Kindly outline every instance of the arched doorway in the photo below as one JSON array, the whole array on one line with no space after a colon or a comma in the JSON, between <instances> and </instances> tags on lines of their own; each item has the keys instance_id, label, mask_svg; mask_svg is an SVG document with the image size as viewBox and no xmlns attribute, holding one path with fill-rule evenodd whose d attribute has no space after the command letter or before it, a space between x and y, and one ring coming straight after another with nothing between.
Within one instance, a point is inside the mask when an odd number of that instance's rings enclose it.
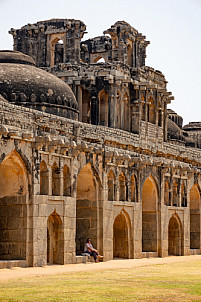
<instances>
[{"instance_id":1,"label":"arched doorway","mask_svg":"<svg viewBox=\"0 0 201 302\"><path fill-rule=\"evenodd\" d=\"M47 263L54 264L64 264L64 242L63 225L60 216L54 211L49 217L47 223Z\"/></svg>"},{"instance_id":2,"label":"arched doorway","mask_svg":"<svg viewBox=\"0 0 201 302\"><path fill-rule=\"evenodd\" d=\"M3 161L0 166L0 244L0 260L26 260L26 252L27 232L28 232L27 225L27 206L28 196L28 185L27 172L24 165L22 160L17 152L14 151L6 157Z\"/></svg>"},{"instance_id":3,"label":"arched doorway","mask_svg":"<svg viewBox=\"0 0 201 302\"><path fill-rule=\"evenodd\" d=\"M99 209L99 184L95 176L91 165L87 163L87 165L83 167L78 176L77 181L77 189L76 212L76 254L79 255L83 252L86 240L89 236L93 245L98 248L101 253L101 248L99 240L99 234L100 230L99 225L99 220L100 216Z\"/></svg>"},{"instance_id":4,"label":"arched doorway","mask_svg":"<svg viewBox=\"0 0 201 302\"><path fill-rule=\"evenodd\" d=\"M200 249L200 193L197 185L193 185L190 192L190 248L193 249Z\"/></svg>"},{"instance_id":5,"label":"arched doorway","mask_svg":"<svg viewBox=\"0 0 201 302\"><path fill-rule=\"evenodd\" d=\"M157 187L155 182L152 176L148 177L144 183L142 190L142 251L145 252L157 252L157 202L158 198L157 193Z\"/></svg>"},{"instance_id":6,"label":"arched doorway","mask_svg":"<svg viewBox=\"0 0 201 302\"><path fill-rule=\"evenodd\" d=\"M128 227L125 216L121 213L116 217L116 218L113 225L113 257L122 258L129 258L129 238Z\"/></svg>"},{"instance_id":7,"label":"arched doorway","mask_svg":"<svg viewBox=\"0 0 201 302\"><path fill-rule=\"evenodd\" d=\"M174 255L178 256L182 255L182 245L183 247L182 240L182 231L180 222L177 217L173 216L172 216L169 222L168 231L168 254L170 255Z\"/></svg>"}]
</instances>

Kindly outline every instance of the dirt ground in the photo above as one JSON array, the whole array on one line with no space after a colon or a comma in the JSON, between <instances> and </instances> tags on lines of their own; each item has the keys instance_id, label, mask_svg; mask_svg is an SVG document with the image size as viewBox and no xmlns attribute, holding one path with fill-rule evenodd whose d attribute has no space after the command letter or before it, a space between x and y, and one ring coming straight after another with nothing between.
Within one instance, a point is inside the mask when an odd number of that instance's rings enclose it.
<instances>
[{"instance_id":1,"label":"dirt ground","mask_svg":"<svg viewBox=\"0 0 201 302\"><path fill-rule=\"evenodd\" d=\"M40 276L49 275L53 275L73 272L92 271L129 268L133 268L143 266L171 263L180 262L185 262L192 261L201 260L201 255L195 255L191 256L171 256L164 258L154 258L132 259L123 259L113 260L105 262L94 263L78 264L56 265L50 265L42 267L37 267L19 268L15 267L11 269L0 269L0 282L13 279L26 277Z\"/></svg>"}]
</instances>

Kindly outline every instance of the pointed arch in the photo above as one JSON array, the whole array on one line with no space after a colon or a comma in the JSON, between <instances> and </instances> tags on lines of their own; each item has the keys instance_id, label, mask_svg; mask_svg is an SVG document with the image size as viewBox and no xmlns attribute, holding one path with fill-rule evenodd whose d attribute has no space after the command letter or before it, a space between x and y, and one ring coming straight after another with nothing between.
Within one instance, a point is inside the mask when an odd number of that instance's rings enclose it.
<instances>
[{"instance_id":1,"label":"pointed arch","mask_svg":"<svg viewBox=\"0 0 201 302\"><path fill-rule=\"evenodd\" d=\"M181 185L181 206L183 207L187 207L187 193L186 186L183 182Z\"/></svg>"},{"instance_id":2,"label":"pointed arch","mask_svg":"<svg viewBox=\"0 0 201 302\"><path fill-rule=\"evenodd\" d=\"M113 170L110 170L108 173L108 199L109 201L113 201L116 200L116 178L114 173Z\"/></svg>"},{"instance_id":3,"label":"pointed arch","mask_svg":"<svg viewBox=\"0 0 201 302\"><path fill-rule=\"evenodd\" d=\"M157 123L156 122L156 108L154 100L151 96L148 100L149 106L149 112L148 121L153 124Z\"/></svg>"},{"instance_id":4,"label":"pointed arch","mask_svg":"<svg viewBox=\"0 0 201 302\"><path fill-rule=\"evenodd\" d=\"M41 160L40 169L40 195L48 195L49 193L49 174L46 162L43 160L42 162Z\"/></svg>"},{"instance_id":5,"label":"pointed arch","mask_svg":"<svg viewBox=\"0 0 201 302\"><path fill-rule=\"evenodd\" d=\"M201 245L200 226L200 192L199 188L197 184L194 184L191 189L190 192L190 248L193 249L200 249Z\"/></svg>"},{"instance_id":6,"label":"pointed arch","mask_svg":"<svg viewBox=\"0 0 201 302\"><path fill-rule=\"evenodd\" d=\"M183 244L184 246L183 239L183 231L182 224L179 217L175 214L170 218L168 228L168 254L171 255L175 255L179 256L183 255Z\"/></svg>"},{"instance_id":7,"label":"pointed arch","mask_svg":"<svg viewBox=\"0 0 201 302\"><path fill-rule=\"evenodd\" d=\"M65 164L63 168L63 195L66 196L71 196L71 175L70 170L66 164Z\"/></svg>"},{"instance_id":8,"label":"pointed arch","mask_svg":"<svg viewBox=\"0 0 201 302\"><path fill-rule=\"evenodd\" d=\"M142 251L145 252L157 252L157 210L158 194L156 182L152 176L149 176L145 181L142 190Z\"/></svg>"},{"instance_id":9,"label":"pointed arch","mask_svg":"<svg viewBox=\"0 0 201 302\"><path fill-rule=\"evenodd\" d=\"M60 194L60 170L55 161L52 167L52 195L57 196L61 195Z\"/></svg>"},{"instance_id":10,"label":"pointed arch","mask_svg":"<svg viewBox=\"0 0 201 302\"><path fill-rule=\"evenodd\" d=\"M94 245L99 249L100 253L102 252L102 243L100 242L100 238L98 238L98 233L100 229L101 225L101 221L99 213L100 188L100 180L98 174L92 165L88 163L81 169L78 175L77 180L77 188L76 211L76 254L79 255L84 251L84 246L88 237L90 238Z\"/></svg>"},{"instance_id":11,"label":"pointed arch","mask_svg":"<svg viewBox=\"0 0 201 302\"><path fill-rule=\"evenodd\" d=\"M0 235L1 246L0 251L0 260L28 260L26 251L27 249L27 241L28 235L27 220L28 198L29 198L28 189L28 172L23 161L21 157L17 151L13 151L6 156L2 162L0 166Z\"/></svg>"},{"instance_id":12,"label":"pointed arch","mask_svg":"<svg viewBox=\"0 0 201 302\"><path fill-rule=\"evenodd\" d=\"M135 175L133 174L131 177L131 186L130 184L131 190L131 202L136 202L138 201L137 196L137 184Z\"/></svg>"},{"instance_id":13,"label":"pointed arch","mask_svg":"<svg viewBox=\"0 0 201 302\"><path fill-rule=\"evenodd\" d=\"M173 182L173 186L172 193L173 191L172 201L172 205L177 207L179 204L179 189L177 181L176 180Z\"/></svg>"},{"instance_id":14,"label":"pointed arch","mask_svg":"<svg viewBox=\"0 0 201 302\"><path fill-rule=\"evenodd\" d=\"M64 239L63 224L60 217L56 211L55 211L48 217L47 226L47 263L54 264L64 264Z\"/></svg>"},{"instance_id":15,"label":"pointed arch","mask_svg":"<svg viewBox=\"0 0 201 302\"><path fill-rule=\"evenodd\" d=\"M119 176L119 200L122 201L127 201L128 199L128 184L127 179L124 173L122 171Z\"/></svg>"},{"instance_id":16,"label":"pointed arch","mask_svg":"<svg viewBox=\"0 0 201 302\"><path fill-rule=\"evenodd\" d=\"M116 217L114 221L113 228L113 257L122 258L131 258L132 248L133 242L131 234L131 223L130 218L127 212L123 210L116 216Z\"/></svg>"},{"instance_id":17,"label":"pointed arch","mask_svg":"<svg viewBox=\"0 0 201 302\"><path fill-rule=\"evenodd\" d=\"M107 126L108 126L108 94L105 89L103 89L99 92L98 96L99 100L99 121L100 125Z\"/></svg>"},{"instance_id":18,"label":"pointed arch","mask_svg":"<svg viewBox=\"0 0 201 302\"><path fill-rule=\"evenodd\" d=\"M164 203L166 206L170 206L171 205L170 194L170 185L168 180L165 181L164 190Z\"/></svg>"}]
</instances>

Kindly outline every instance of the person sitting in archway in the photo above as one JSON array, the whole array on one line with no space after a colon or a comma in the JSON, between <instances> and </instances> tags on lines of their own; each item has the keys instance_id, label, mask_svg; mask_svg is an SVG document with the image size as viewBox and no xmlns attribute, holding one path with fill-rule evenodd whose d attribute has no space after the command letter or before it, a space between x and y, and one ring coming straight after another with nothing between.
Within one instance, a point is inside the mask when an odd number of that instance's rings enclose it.
<instances>
[{"instance_id":1,"label":"person sitting in archway","mask_svg":"<svg viewBox=\"0 0 201 302\"><path fill-rule=\"evenodd\" d=\"M84 252L89 254L91 257L92 255L96 263L98 262L97 257L99 258L103 258L103 256L99 254L97 250L92 246L90 238L87 238L84 250Z\"/></svg>"}]
</instances>

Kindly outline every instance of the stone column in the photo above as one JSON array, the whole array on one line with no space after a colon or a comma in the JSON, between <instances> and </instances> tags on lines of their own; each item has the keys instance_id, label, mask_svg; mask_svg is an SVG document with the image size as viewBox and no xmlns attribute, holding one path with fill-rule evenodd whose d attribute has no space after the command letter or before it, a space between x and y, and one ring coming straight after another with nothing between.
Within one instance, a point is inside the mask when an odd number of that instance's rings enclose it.
<instances>
[{"instance_id":1,"label":"stone column","mask_svg":"<svg viewBox=\"0 0 201 302\"><path fill-rule=\"evenodd\" d=\"M82 121L82 87L80 86L80 82L77 86L77 99L78 103L79 115L79 121Z\"/></svg>"},{"instance_id":2,"label":"stone column","mask_svg":"<svg viewBox=\"0 0 201 302\"><path fill-rule=\"evenodd\" d=\"M109 113L108 116L108 126L114 128L115 128L116 121L115 120L115 96L112 94L109 99L108 106Z\"/></svg>"},{"instance_id":3,"label":"stone column","mask_svg":"<svg viewBox=\"0 0 201 302\"><path fill-rule=\"evenodd\" d=\"M99 123L99 101L97 96L92 96L91 101L91 124L98 125Z\"/></svg>"}]
</instances>

